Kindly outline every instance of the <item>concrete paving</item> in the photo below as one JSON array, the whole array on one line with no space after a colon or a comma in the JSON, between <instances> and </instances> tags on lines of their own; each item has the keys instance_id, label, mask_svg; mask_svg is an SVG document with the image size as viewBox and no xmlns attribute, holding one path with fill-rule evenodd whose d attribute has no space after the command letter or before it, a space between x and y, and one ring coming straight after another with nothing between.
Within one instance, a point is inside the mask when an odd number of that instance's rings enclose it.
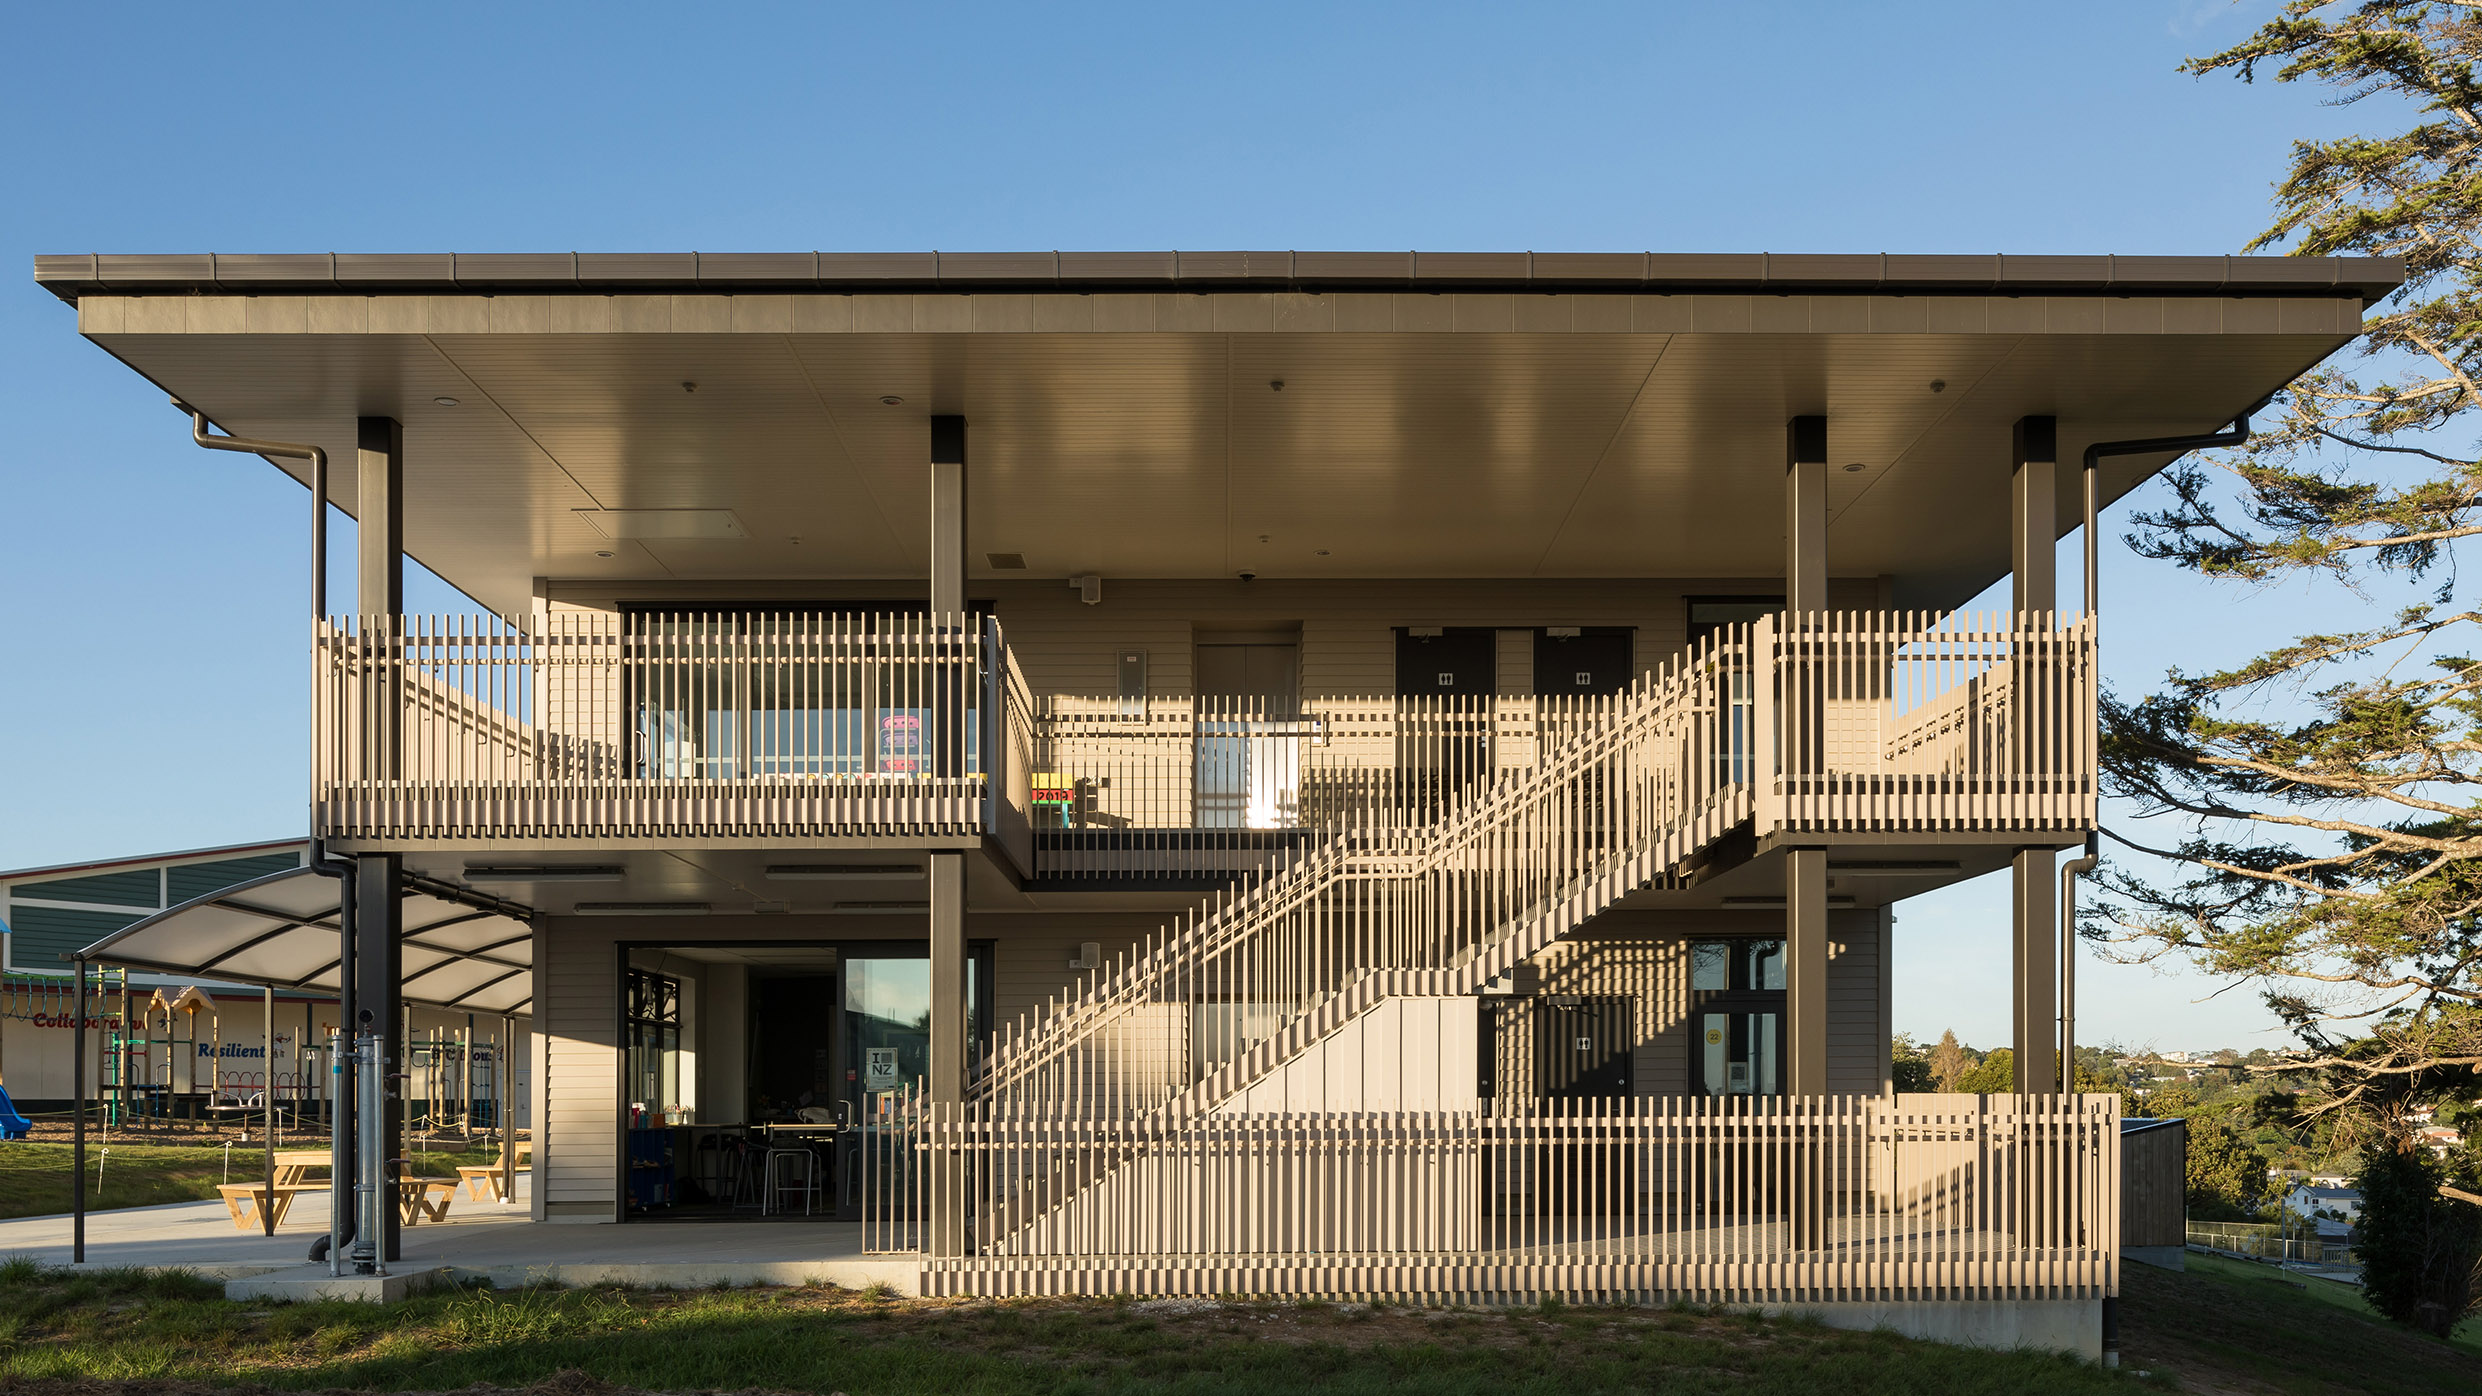
<instances>
[{"instance_id":1,"label":"concrete paving","mask_svg":"<svg viewBox=\"0 0 2482 1396\"><path fill-rule=\"evenodd\" d=\"M477 1203L461 1191L444 1222L425 1222L402 1232L402 1257L391 1272L452 1279L487 1278L501 1285L623 1283L672 1288L820 1281L858 1288L882 1282L901 1294L919 1293L920 1263L912 1257L864 1256L860 1224L827 1222L644 1222L624 1224L536 1223L528 1216L529 1174L520 1174L514 1204ZM98 1212L87 1216L87 1267L176 1267L227 1280L253 1297L314 1296L327 1268L306 1264L309 1245L327 1229L327 1194L305 1193L271 1239L255 1227L237 1231L220 1200ZM0 1256L24 1254L58 1266L71 1264L71 1218L60 1215L0 1221Z\"/></svg>"}]
</instances>

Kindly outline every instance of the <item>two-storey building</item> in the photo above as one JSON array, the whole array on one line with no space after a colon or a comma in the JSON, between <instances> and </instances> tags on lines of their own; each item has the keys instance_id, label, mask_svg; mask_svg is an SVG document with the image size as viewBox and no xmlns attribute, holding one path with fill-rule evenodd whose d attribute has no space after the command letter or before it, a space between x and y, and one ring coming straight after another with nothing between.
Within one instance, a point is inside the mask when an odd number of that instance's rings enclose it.
<instances>
[{"instance_id":1,"label":"two-storey building","mask_svg":"<svg viewBox=\"0 0 2482 1396\"><path fill-rule=\"evenodd\" d=\"M2092 1349L2117 1273L2115 1103L2063 1093L2057 858L2095 828L2096 616L2055 575L2056 544L2100 508L2345 344L2401 274L2393 263L2321 259L1060 252L1056 254L43 257L37 269L90 341L355 515L358 594L313 610L311 829L334 882L301 872L298 926L153 922L150 956L202 935L227 979L264 945L337 934L312 904L350 902L359 1007L384 1035L406 1001L528 1014L539 1042L536 1213L547 1222L798 1213L861 1220L870 1249L918 1256L924 1290L1687 1297ZM1982 950L2011 969L2018 1095L1920 1097L1889 1089L1893 907L1909 894L2004 870L2016 909ZM473 597L474 615L403 615L408 556ZM2006 578L2004 605L1959 609Z\"/></svg>"}]
</instances>

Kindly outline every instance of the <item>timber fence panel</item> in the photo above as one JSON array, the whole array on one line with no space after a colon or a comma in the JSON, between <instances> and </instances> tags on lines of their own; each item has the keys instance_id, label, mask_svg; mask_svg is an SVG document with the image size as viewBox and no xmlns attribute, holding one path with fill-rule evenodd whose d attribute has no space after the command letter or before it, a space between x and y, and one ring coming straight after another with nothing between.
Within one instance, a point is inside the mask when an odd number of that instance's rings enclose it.
<instances>
[{"instance_id":1,"label":"timber fence panel","mask_svg":"<svg viewBox=\"0 0 2482 1396\"><path fill-rule=\"evenodd\" d=\"M2117 1100L2111 1097L1866 1097L1489 1101L1472 1110L1097 1117L1043 1105L971 1103L918 1113L920 1134L882 1131L881 1177L897 1152L952 1158L969 1231L960 1256L925 1257L926 1270L952 1293L1116 1292L1565 1296L1768 1303L2040 1299L2108 1296L2115 1286ZM877 1183L871 1249L903 1251L918 1229L915 1194Z\"/></svg>"}]
</instances>

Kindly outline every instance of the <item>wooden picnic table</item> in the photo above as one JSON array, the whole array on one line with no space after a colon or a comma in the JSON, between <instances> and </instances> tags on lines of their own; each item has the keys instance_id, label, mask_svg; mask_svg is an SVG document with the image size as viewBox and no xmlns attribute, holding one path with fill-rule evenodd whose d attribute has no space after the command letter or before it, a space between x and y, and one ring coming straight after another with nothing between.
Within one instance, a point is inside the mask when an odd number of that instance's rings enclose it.
<instances>
[{"instance_id":1,"label":"wooden picnic table","mask_svg":"<svg viewBox=\"0 0 2482 1396\"><path fill-rule=\"evenodd\" d=\"M332 1159L328 1150L278 1150L274 1156L274 1186L272 1197L267 1182L224 1184L218 1189L238 1230L254 1230L253 1211L263 1208L272 1213L274 1226L281 1227L294 1197L305 1191L329 1191L328 1180L311 1180L307 1176L311 1169L331 1167ZM425 1217L443 1222L458 1187L465 1182L463 1167L457 1179L403 1175L397 1181L404 1224L411 1225Z\"/></svg>"},{"instance_id":2,"label":"wooden picnic table","mask_svg":"<svg viewBox=\"0 0 2482 1396\"><path fill-rule=\"evenodd\" d=\"M328 1150L277 1150L274 1159L272 1198L267 1181L221 1185L219 1191L238 1230L253 1230L252 1212L263 1207L272 1215L274 1226L281 1227L294 1197L304 1191L325 1191L329 1185L324 1181L313 1182L306 1177L312 1168L326 1168L332 1161Z\"/></svg>"}]
</instances>

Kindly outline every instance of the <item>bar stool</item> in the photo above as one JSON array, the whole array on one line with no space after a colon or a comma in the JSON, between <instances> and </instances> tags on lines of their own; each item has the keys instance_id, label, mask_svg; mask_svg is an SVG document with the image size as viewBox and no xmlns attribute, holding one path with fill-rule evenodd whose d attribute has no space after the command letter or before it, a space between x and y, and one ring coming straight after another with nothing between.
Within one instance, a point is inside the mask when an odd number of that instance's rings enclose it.
<instances>
[{"instance_id":1,"label":"bar stool","mask_svg":"<svg viewBox=\"0 0 2482 1396\"><path fill-rule=\"evenodd\" d=\"M807 1146L768 1148L765 1155L765 1204L762 1212L789 1210L781 1205L786 1192L797 1192L803 1199L803 1215L811 1215L818 1192L817 1157ZM784 1176L779 1180L780 1165Z\"/></svg>"}]
</instances>

